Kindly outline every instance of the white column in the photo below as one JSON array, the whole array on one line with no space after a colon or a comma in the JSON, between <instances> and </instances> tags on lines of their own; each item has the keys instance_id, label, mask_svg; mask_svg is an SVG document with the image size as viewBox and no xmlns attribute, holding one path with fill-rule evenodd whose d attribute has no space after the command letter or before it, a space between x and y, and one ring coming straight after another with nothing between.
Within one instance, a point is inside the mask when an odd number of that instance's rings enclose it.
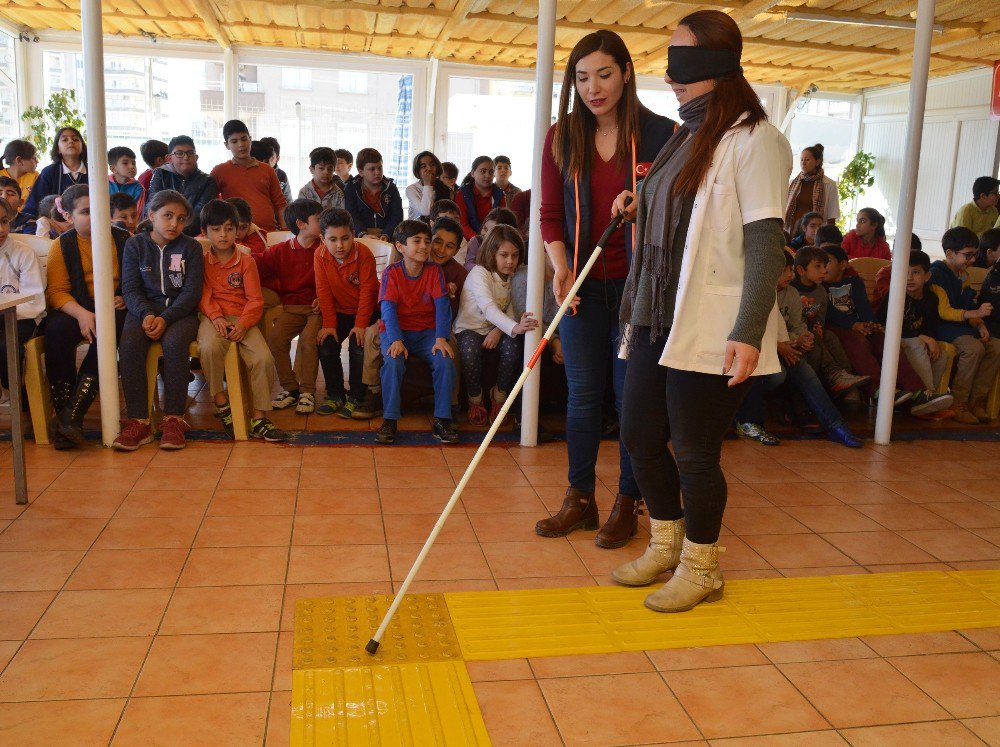
<instances>
[{"instance_id":1,"label":"white column","mask_svg":"<svg viewBox=\"0 0 1000 747\"><path fill-rule=\"evenodd\" d=\"M238 107L237 102L239 83L238 69L235 50L230 46L223 49L224 55L223 88L224 120L228 121L237 118Z\"/></svg>"},{"instance_id":2,"label":"white column","mask_svg":"<svg viewBox=\"0 0 1000 747\"><path fill-rule=\"evenodd\" d=\"M524 361L526 365L540 342L546 258L540 228L541 168L545 137L551 124L551 117L554 63L556 0L539 0L539 12L537 22L537 52L535 90L535 128L529 228L529 246L527 299L526 308L540 321L540 327L525 336ZM525 383L522 394L521 441L522 446L537 446L537 437L541 363Z\"/></svg>"},{"instance_id":3,"label":"white column","mask_svg":"<svg viewBox=\"0 0 1000 747\"><path fill-rule=\"evenodd\" d=\"M97 335L102 442L109 447L118 434L120 413L115 323L113 261L115 247L112 239L106 157L107 148L105 102L102 12L100 0L81 0L81 13L86 101L86 129L88 144L88 174L94 278L94 293Z\"/></svg>"},{"instance_id":4,"label":"white column","mask_svg":"<svg viewBox=\"0 0 1000 747\"><path fill-rule=\"evenodd\" d=\"M918 0L910 89L907 132L899 201L897 209L897 222L891 276L882 364L880 390L884 394L879 398L874 441L882 446L890 444L894 401L892 394L896 387L908 260L911 246L913 222L920 156L936 0Z\"/></svg>"}]
</instances>

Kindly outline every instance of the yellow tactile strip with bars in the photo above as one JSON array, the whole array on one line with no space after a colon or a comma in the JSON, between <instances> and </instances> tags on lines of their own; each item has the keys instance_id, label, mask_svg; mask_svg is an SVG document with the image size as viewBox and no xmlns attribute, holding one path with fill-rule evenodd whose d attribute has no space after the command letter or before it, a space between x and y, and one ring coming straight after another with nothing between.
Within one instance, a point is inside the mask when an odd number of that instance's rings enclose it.
<instances>
[{"instance_id":1,"label":"yellow tactile strip with bars","mask_svg":"<svg viewBox=\"0 0 1000 747\"><path fill-rule=\"evenodd\" d=\"M385 595L301 600L297 603L293 661L292 745L486 745L490 743L465 664L470 661L879 635L1000 626L1000 571L890 573L802 578L755 579L727 582L724 599L674 616L649 611L641 604L649 588L600 587L408 595L387 632L377 657L370 657L363 648L391 600Z\"/></svg>"},{"instance_id":2,"label":"yellow tactile strip with bars","mask_svg":"<svg viewBox=\"0 0 1000 747\"><path fill-rule=\"evenodd\" d=\"M445 594L465 660L486 660L591 653L605 653L715 645L817 639L1000 626L1000 571L966 571L958 572L916 572L797 578L759 579L727 582L724 599L675 616L648 611L641 602L651 590L607 587L501 592L474 592Z\"/></svg>"}]
</instances>

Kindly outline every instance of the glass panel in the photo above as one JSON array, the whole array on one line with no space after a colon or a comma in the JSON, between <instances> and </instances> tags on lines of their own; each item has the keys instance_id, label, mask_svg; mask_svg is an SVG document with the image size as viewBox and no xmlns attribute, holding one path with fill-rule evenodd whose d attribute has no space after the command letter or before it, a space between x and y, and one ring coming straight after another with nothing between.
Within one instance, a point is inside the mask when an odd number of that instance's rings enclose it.
<instances>
[{"instance_id":1,"label":"glass panel","mask_svg":"<svg viewBox=\"0 0 1000 747\"><path fill-rule=\"evenodd\" d=\"M0 140L4 141L22 136L22 124L18 121L16 75L14 44L14 39L6 33L0 32Z\"/></svg>"},{"instance_id":2,"label":"glass panel","mask_svg":"<svg viewBox=\"0 0 1000 747\"><path fill-rule=\"evenodd\" d=\"M394 136L398 116L412 132L412 75L319 68L294 69L295 79L300 80L307 74L311 83L309 90L294 90L283 84L291 80L286 68L270 65L241 65L241 83L237 115L246 123L255 139L265 136L275 136L282 146L280 166L288 175L293 198L309 179L309 152L316 147L346 148L355 154L363 147L375 147L382 155L386 176L395 180L401 194L410 180L410 165L413 155L412 137L396 143ZM408 98L403 94L408 86L410 93Z\"/></svg>"}]
</instances>

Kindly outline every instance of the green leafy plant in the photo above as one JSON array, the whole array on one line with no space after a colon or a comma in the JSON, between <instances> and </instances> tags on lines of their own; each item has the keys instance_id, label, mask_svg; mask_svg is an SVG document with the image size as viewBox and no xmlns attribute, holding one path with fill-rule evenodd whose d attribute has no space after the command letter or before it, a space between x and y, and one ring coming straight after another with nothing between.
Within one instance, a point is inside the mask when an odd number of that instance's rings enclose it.
<instances>
[{"instance_id":1,"label":"green leafy plant","mask_svg":"<svg viewBox=\"0 0 1000 747\"><path fill-rule=\"evenodd\" d=\"M867 188L873 186L875 180L873 175L876 161L875 156L860 150L852 159L841 174L838 183L839 200L841 209L841 216L837 223L841 231L846 231L848 224L852 218L850 214L853 201L864 193Z\"/></svg>"},{"instance_id":2,"label":"green leafy plant","mask_svg":"<svg viewBox=\"0 0 1000 747\"><path fill-rule=\"evenodd\" d=\"M34 143L41 153L49 151L53 143L53 138L57 129L64 126L74 127L84 134L84 119L77 103L76 92L70 88L52 93L44 108L36 106L27 108L21 116L28 128L28 134L24 137Z\"/></svg>"}]
</instances>

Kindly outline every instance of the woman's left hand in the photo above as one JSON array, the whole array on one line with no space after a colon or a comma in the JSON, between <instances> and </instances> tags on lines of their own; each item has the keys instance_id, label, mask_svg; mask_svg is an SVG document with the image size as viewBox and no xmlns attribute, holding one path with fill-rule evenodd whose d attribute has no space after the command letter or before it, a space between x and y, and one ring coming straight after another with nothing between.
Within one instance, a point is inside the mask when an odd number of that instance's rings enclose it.
<instances>
[{"instance_id":1,"label":"woman's left hand","mask_svg":"<svg viewBox=\"0 0 1000 747\"><path fill-rule=\"evenodd\" d=\"M760 351L752 346L744 343L728 340L726 346L725 359L722 373L731 377L728 385L731 389L750 377L756 369Z\"/></svg>"}]
</instances>

